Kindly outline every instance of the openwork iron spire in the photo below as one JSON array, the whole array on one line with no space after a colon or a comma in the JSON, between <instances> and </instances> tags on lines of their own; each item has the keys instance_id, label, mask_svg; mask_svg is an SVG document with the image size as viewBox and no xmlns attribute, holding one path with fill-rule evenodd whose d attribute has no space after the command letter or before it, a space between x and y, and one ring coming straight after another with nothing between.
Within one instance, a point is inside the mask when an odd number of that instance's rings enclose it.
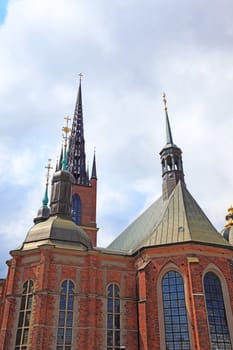
<instances>
[{"instance_id":1,"label":"openwork iron spire","mask_svg":"<svg viewBox=\"0 0 233 350\"><path fill-rule=\"evenodd\" d=\"M79 86L74 115L69 145L68 152L68 160L67 158L68 169L73 175L75 179L76 184L89 185L89 179L86 168L85 142L84 135L83 118L82 99L81 84L81 80L82 74L80 74Z\"/></svg>"}]
</instances>

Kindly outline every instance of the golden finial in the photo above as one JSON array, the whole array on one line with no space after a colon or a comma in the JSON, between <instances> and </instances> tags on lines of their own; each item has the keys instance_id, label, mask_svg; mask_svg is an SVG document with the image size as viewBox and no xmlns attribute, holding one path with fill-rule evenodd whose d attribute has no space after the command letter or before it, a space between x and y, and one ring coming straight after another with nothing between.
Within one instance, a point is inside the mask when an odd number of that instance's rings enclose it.
<instances>
[{"instance_id":1,"label":"golden finial","mask_svg":"<svg viewBox=\"0 0 233 350\"><path fill-rule=\"evenodd\" d=\"M228 228L232 226L233 226L233 208L231 205L228 209L228 212L225 218L227 221L227 222L225 226L227 228Z\"/></svg>"},{"instance_id":2,"label":"golden finial","mask_svg":"<svg viewBox=\"0 0 233 350\"><path fill-rule=\"evenodd\" d=\"M70 116L68 116L63 119L66 121L66 125L62 128L63 133L64 131L63 137L65 141L64 145L66 148L67 144L68 134L71 130L68 125L70 120L72 120L68 117Z\"/></svg>"},{"instance_id":3,"label":"golden finial","mask_svg":"<svg viewBox=\"0 0 233 350\"><path fill-rule=\"evenodd\" d=\"M48 165L44 167L47 169L46 180L46 187L48 185L50 174L50 170L54 168L51 166L51 163L52 159L48 159Z\"/></svg>"},{"instance_id":4,"label":"golden finial","mask_svg":"<svg viewBox=\"0 0 233 350\"><path fill-rule=\"evenodd\" d=\"M167 110L167 104L166 95L167 94L163 93L163 98L164 108L166 112Z\"/></svg>"}]
</instances>

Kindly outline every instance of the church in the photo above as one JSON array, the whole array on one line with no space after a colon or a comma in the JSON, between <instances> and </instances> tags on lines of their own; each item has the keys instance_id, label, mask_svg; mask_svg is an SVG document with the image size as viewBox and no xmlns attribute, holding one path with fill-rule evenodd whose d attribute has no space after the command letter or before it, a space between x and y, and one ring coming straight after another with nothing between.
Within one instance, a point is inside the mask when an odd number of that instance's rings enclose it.
<instances>
[{"instance_id":1,"label":"church","mask_svg":"<svg viewBox=\"0 0 233 350\"><path fill-rule=\"evenodd\" d=\"M11 251L7 276L0 279L0 350L186 350L233 350L233 207L229 208L226 217L226 225L219 234L188 190L184 176L181 148L174 143L168 113L166 95L163 99L165 112L166 142L160 152L162 183L162 194L141 214L106 248L97 247L98 226L96 218L97 170L95 153L90 174L86 165L84 130L83 126L82 89L80 80L71 130L67 123L63 129L65 142L51 182L51 195L48 190L50 162L48 166L48 173L42 205L35 218L31 229L25 228L25 238L20 247Z\"/></svg>"}]
</instances>

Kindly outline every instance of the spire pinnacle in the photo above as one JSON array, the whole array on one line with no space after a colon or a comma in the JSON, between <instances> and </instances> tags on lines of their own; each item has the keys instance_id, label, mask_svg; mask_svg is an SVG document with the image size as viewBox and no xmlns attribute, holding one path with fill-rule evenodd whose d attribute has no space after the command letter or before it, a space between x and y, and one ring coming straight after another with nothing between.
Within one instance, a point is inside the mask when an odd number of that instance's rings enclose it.
<instances>
[{"instance_id":1,"label":"spire pinnacle","mask_svg":"<svg viewBox=\"0 0 233 350\"><path fill-rule=\"evenodd\" d=\"M91 179L97 179L96 163L96 155L95 157L96 152L96 148L94 146L94 154L93 161L92 170Z\"/></svg>"},{"instance_id":2,"label":"spire pinnacle","mask_svg":"<svg viewBox=\"0 0 233 350\"><path fill-rule=\"evenodd\" d=\"M79 73L79 78L80 76L79 82L81 83L83 75L82 73Z\"/></svg>"},{"instance_id":3,"label":"spire pinnacle","mask_svg":"<svg viewBox=\"0 0 233 350\"><path fill-rule=\"evenodd\" d=\"M71 130L68 125L70 120L71 120L68 115L67 117L64 118L66 122L66 124L62 129L63 133L64 131L63 137L64 141L63 154L62 166L62 170L67 170L67 147L68 135Z\"/></svg>"},{"instance_id":4,"label":"spire pinnacle","mask_svg":"<svg viewBox=\"0 0 233 350\"><path fill-rule=\"evenodd\" d=\"M166 121L166 144L169 145L173 145L174 147L173 140L171 130L168 114L167 109L167 102L166 95L167 94L163 93L163 100L165 113Z\"/></svg>"},{"instance_id":5,"label":"spire pinnacle","mask_svg":"<svg viewBox=\"0 0 233 350\"><path fill-rule=\"evenodd\" d=\"M44 197L42 201L43 207L47 207L48 203L48 187L50 175L50 170L54 168L51 165L51 160L53 160L49 158L48 161L48 165L44 167L47 169L46 179L45 188L45 192Z\"/></svg>"}]
</instances>

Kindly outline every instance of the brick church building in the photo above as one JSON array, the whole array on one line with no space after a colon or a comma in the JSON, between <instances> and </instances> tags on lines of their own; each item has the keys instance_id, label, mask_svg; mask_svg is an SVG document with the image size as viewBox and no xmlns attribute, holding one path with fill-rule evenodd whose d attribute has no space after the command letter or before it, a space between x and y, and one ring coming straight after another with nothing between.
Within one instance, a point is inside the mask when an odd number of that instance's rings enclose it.
<instances>
[{"instance_id":1,"label":"brick church building","mask_svg":"<svg viewBox=\"0 0 233 350\"><path fill-rule=\"evenodd\" d=\"M80 81L69 143L65 142L62 154L52 178L50 203L48 207L48 182L47 182L42 206L39 210L33 226L28 232L20 248L10 251L11 259L7 261L8 271L6 278L0 280L0 350L181 350L233 350L233 207L228 210L226 226L221 233L217 232L198 204L187 189L184 178L181 149L174 144L168 116L166 100L164 95L166 130L166 143L160 153L162 169L162 195L147 209L106 248L97 247L96 199L97 187L96 161L94 156L90 177L86 168L81 85ZM63 130L67 141L68 125Z\"/></svg>"}]
</instances>

